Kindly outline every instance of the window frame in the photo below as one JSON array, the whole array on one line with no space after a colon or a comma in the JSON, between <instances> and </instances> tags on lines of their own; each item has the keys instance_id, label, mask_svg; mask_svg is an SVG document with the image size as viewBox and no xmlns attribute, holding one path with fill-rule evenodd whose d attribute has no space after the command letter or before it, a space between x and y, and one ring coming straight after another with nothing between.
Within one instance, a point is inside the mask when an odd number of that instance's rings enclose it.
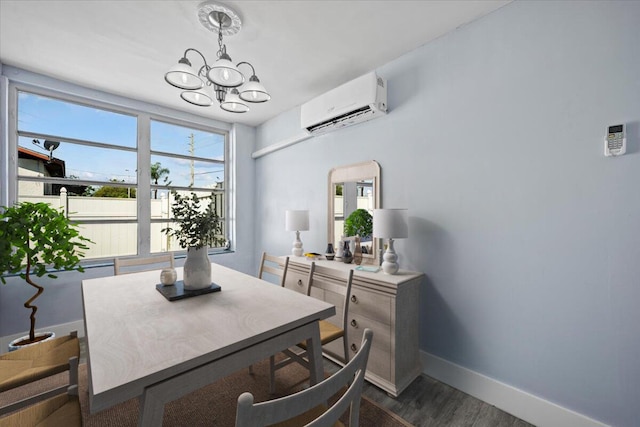
<instances>
[{"instance_id":1,"label":"window frame","mask_svg":"<svg viewBox=\"0 0 640 427\"><path fill-rule=\"evenodd\" d=\"M96 98L120 98L120 97L89 90L81 87L73 91L64 91L17 81L9 80L7 101L7 136L6 167L8 181L2 199L9 207L18 200L18 184L20 180L29 181L60 183L69 183L65 178L18 178L18 155L19 137L32 134L34 132L18 131L18 93L23 92L120 114L124 114L136 118L137 127L136 144L135 148L118 146L117 149L136 153L137 164L136 201L137 220L104 220L86 221L93 224L126 223L137 223L137 253L131 257L144 257L159 253L151 251L151 224L156 221L151 220L151 194L154 187L150 177L151 156L155 154L165 155L163 152L151 150L151 122L156 121L222 135L224 139L224 220L225 238L232 243L233 230L231 221L235 195L230 189L234 187L230 180L232 176L233 160L230 155L233 138L233 126L216 126L224 123L183 112L178 112L173 116L164 108L134 100L120 99L113 103L104 101ZM50 135L50 139L59 139L94 147L114 149L112 145L61 136ZM110 261L113 257L84 259L83 264ZM232 247L230 243L226 248L210 248L208 254L229 252ZM80 179L77 183L91 185L103 185L105 183ZM179 256L187 253L186 249L170 251ZM132 107L127 104L139 104ZM36 134L41 138L45 134ZM90 97L82 92L89 92Z\"/></svg>"}]
</instances>

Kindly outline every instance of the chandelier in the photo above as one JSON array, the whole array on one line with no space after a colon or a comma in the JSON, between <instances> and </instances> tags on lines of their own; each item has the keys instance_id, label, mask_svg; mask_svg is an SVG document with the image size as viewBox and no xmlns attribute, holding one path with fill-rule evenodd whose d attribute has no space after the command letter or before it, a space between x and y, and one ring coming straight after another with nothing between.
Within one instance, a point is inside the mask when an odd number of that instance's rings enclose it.
<instances>
[{"instance_id":1,"label":"chandelier","mask_svg":"<svg viewBox=\"0 0 640 427\"><path fill-rule=\"evenodd\" d=\"M224 5L213 2L204 2L198 6L198 15L200 23L206 28L213 32L217 32L219 49L217 53L217 60L210 66L202 53L196 49L192 48L186 49L181 59L165 75L165 80L171 85L183 90L180 95L183 100L194 105L206 107L211 106L217 101L223 110L236 113L244 113L249 111L248 103L260 103L268 101L270 97L256 75L253 65L245 61L234 64L223 42L223 35L234 35L241 29L241 20L235 11ZM191 51L202 59L203 65L198 69L193 68L187 56ZM244 74L239 70L240 66L250 67L251 75L247 82Z\"/></svg>"}]
</instances>

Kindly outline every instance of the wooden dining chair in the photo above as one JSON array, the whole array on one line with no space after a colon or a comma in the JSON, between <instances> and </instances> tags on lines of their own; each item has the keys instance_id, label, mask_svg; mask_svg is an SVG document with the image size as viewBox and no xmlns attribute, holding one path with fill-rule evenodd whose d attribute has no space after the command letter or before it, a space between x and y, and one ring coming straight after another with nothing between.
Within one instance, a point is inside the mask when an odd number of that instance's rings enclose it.
<instances>
[{"instance_id":1,"label":"wooden dining chair","mask_svg":"<svg viewBox=\"0 0 640 427\"><path fill-rule=\"evenodd\" d=\"M321 320L319 323L321 344L324 345L339 339L343 339L343 351L345 364L349 361L349 352L347 335L348 325L348 313L353 277L353 270L343 271L338 271L317 265L312 263L310 269L306 294L310 296L312 288L315 282L322 282L322 289L342 296L342 309L338 326L331 322L326 320ZM281 352L288 356L284 359L276 362L274 356L270 357L270 393L275 394L275 371L291 363L296 362L311 370L307 354L307 343L304 341L297 344L296 348L290 349L286 349ZM326 277L337 278L337 283L333 280L325 280Z\"/></svg>"},{"instance_id":2,"label":"wooden dining chair","mask_svg":"<svg viewBox=\"0 0 640 427\"><path fill-rule=\"evenodd\" d=\"M70 386L78 385L78 369L80 350L77 332L73 331L70 335L56 338L0 355L0 392L4 392L15 388L69 370L69 383L64 385L10 404L0 408L0 415L8 413L55 395L64 391Z\"/></svg>"},{"instance_id":3,"label":"wooden dining chair","mask_svg":"<svg viewBox=\"0 0 640 427\"><path fill-rule=\"evenodd\" d=\"M173 253L166 253L161 255L148 257L126 258L114 258L114 275L127 274L142 271L156 270L156 269L168 267L174 268L174 260Z\"/></svg>"},{"instance_id":4,"label":"wooden dining chair","mask_svg":"<svg viewBox=\"0 0 640 427\"><path fill-rule=\"evenodd\" d=\"M265 272L266 273L277 277L279 281L278 284L284 287L285 285L286 277L288 269L289 257L285 257L284 263L281 258L276 256L270 255L263 251L259 267L258 278L264 279Z\"/></svg>"},{"instance_id":5,"label":"wooden dining chair","mask_svg":"<svg viewBox=\"0 0 640 427\"><path fill-rule=\"evenodd\" d=\"M77 384L68 387L66 393L45 399L29 406L23 408L4 417L0 418L0 427L33 426L48 426L55 427L59 426L70 427L81 427L82 423L81 408L78 396L78 387Z\"/></svg>"},{"instance_id":6,"label":"wooden dining chair","mask_svg":"<svg viewBox=\"0 0 640 427\"><path fill-rule=\"evenodd\" d=\"M289 257L285 257L283 262L280 257L270 255L266 252L262 252L258 273L258 278L265 280L265 273L277 277L279 286L284 287L285 285L289 262ZM249 373L253 375L253 365L249 365Z\"/></svg>"},{"instance_id":7,"label":"wooden dining chair","mask_svg":"<svg viewBox=\"0 0 640 427\"><path fill-rule=\"evenodd\" d=\"M254 396L250 393L246 392L239 396L236 415L236 427L258 427L270 425L281 427L290 426L306 426L311 425L319 427L343 426L339 419L345 412L349 411L349 427L355 427L359 426L359 412L363 385L373 334L370 329L365 329L360 349L349 363L327 379L302 391L280 398L259 403L254 403ZM332 405L328 407L326 403L332 397L337 395L341 397ZM346 386L346 391L341 392Z\"/></svg>"}]
</instances>

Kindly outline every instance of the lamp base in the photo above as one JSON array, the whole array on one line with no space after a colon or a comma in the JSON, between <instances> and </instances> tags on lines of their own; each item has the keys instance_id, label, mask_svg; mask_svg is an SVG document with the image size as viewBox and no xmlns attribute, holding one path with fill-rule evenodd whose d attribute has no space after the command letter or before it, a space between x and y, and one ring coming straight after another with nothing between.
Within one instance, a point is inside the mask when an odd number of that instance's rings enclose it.
<instances>
[{"instance_id":1,"label":"lamp base","mask_svg":"<svg viewBox=\"0 0 640 427\"><path fill-rule=\"evenodd\" d=\"M296 238L293 243L292 252L293 255L297 257L302 257L304 252L303 247L302 241L300 239L300 232L296 230Z\"/></svg>"},{"instance_id":2,"label":"lamp base","mask_svg":"<svg viewBox=\"0 0 640 427\"><path fill-rule=\"evenodd\" d=\"M397 273L399 269L399 265L397 262L398 257L393 247L393 239L389 239L388 245L386 250L383 256L383 261L381 265L382 269L385 274L393 275Z\"/></svg>"}]
</instances>

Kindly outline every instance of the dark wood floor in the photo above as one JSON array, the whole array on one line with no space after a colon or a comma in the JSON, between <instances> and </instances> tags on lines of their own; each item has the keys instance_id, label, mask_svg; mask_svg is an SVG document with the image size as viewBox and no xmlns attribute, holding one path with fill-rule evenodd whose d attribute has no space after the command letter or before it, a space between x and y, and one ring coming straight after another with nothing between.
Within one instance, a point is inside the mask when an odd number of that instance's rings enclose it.
<instances>
[{"instance_id":1,"label":"dark wood floor","mask_svg":"<svg viewBox=\"0 0 640 427\"><path fill-rule=\"evenodd\" d=\"M365 382L363 393L366 397L391 411L417 427L441 427L445 426L468 427L531 427L532 425L467 394L423 374L419 377L397 398L392 398L385 392L375 386ZM325 369L330 372L334 372L338 368L335 364L325 359Z\"/></svg>"},{"instance_id":2,"label":"dark wood floor","mask_svg":"<svg viewBox=\"0 0 640 427\"><path fill-rule=\"evenodd\" d=\"M467 394L423 374L419 377L397 398L392 398L385 392L375 386L365 382L363 393L366 397L391 411L417 427L443 427L447 426L464 427L531 427L532 425ZM325 358L324 363L326 372L334 372L338 369L337 365ZM86 361L84 340L81 338L81 363Z\"/></svg>"}]
</instances>

